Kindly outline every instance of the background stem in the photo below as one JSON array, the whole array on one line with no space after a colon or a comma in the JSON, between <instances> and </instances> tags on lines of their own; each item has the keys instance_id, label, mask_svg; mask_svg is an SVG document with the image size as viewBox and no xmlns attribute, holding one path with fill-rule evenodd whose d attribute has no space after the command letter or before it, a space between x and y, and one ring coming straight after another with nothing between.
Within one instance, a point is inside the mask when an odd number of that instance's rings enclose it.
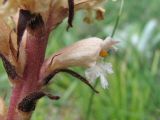
<instances>
[{"instance_id":1,"label":"background stem","mask_svg":"<svg viewBox=\"0 0 160 120\"><path fill-rule=\"evenodd\" d=\"M94 98L95 92L92 92L91 97L90 95L88 107L87 109L86 120L89 120L90 119L90 115L92 107L93 100ZM94 87L95 89L98 84L98 80L97 80L94 85Z\"/></svg>"},{"instance_id":2,"label":"background stem","mask_svg":"<svg viewBox=\"0 0 160 120\"><path fill-rule=\"evenodd\" d=\"M120 18L122 14L123 10L124 2L124 0L121 0L121 4L118 15L117 16L116 20L113 31L112 32L111 37L114 37L116 30L119 24Z\"/></svg>"}]
</instances>

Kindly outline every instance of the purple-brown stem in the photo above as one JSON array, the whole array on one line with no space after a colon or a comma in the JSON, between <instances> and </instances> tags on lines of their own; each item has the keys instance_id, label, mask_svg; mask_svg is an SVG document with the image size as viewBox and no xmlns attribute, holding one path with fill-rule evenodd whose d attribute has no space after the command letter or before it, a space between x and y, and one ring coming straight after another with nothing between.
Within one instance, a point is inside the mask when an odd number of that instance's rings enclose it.
<instances>
[{"instance_id":1,"label":"purple-brown stem","mask_svg":"<svg viewBox=\"0 0 160 120\"><path fill-rule=\"evenodd\" d=\"M47 32L39 30L41 31L39 33L31 34L33 33L28 33L27 37L26 46L26 65L24 71L23 77L19 80L20 82L13 87L12 93L9 110L8 113L7 120L21 120L24 115L21 115L20 111L19 113L17 107L19 103L24 97L33 92L40 90L41 86L38 84L39 76L40 69L42 64L44 60L45 53L48 37L49 34L43 34ZM43 27L42 29L44 29Z\"/></svg>"}]
</instances>

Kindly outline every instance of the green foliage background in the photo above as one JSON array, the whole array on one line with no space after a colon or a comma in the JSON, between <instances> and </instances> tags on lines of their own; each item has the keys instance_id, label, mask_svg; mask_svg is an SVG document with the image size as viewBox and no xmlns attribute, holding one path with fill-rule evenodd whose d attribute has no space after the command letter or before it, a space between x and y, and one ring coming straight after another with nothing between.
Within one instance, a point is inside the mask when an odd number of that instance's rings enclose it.
<instances>
[{"instance_id":1,"label":"green foliage background","mask_svg":"<svg viewBox=\"0 0 160 120\"><path fill-rule=\"evenodd\" d=\"M157 120L160 119L160 70L160 26L159 28L160 20L160 7L159 9L160 1L158 0L125 0L125 2L122 16L114 38L121 40L118 52L106 58L106 62L110 62L113 64L114 74L109 76L108 75L109 83L109 89L102 89L99 83L97 87L101 94L96 94L94 97L90 114L90 120ZM88 114L87 110L89 103L89 101L92 91L85 85L71 76L64 74L58 74L52 81L48 88L53 94L61 96L61 99L57 101L52 101L46 98L41 99L38 103L37 108L32 117L33 120L89 120L85 118ZM85 13L79 12L75 15L74 26L68 33L66 29L67 24L66 20L51 34L47 50L46 56L50 56L53 52L58 50L83 38L86 38L92 36L96 36L104 39L106 36L111 35L120 6L120 0L114 2L110 0L106 6L106 11L105 20L100 22L96 21L90 25L84 23L82 17ZM10 87L7 78L1 63L0 70L0 96L6 96L6 102L9 103ZM77 68L73 68L83 75L85 69Z\"/></svg>"}]
</instances>

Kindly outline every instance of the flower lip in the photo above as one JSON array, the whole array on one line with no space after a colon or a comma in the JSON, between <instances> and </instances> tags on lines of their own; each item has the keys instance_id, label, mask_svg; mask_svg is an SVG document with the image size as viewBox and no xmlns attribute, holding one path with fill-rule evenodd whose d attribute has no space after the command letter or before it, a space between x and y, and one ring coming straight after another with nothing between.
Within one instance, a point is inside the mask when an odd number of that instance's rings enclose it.
<instances>
[{"instance_id":1,"label":"flower lip","mask_svg":"<svg viewBox=\"0 0 160 120\"><path fill-rule=\"evenodd\" d=\"M107 88L108 88L108 83L107 78L106 78L108 74L112 74L113 72L112 68L112 64L110 63L99 62L97 63L96 64L96 65L89 68L85 71L85 75L87 79L88 79L92 82L96 82L94 81L98 78L100 78L100 80L101 84L104 89Z\"/></svg>"}]
</instances>

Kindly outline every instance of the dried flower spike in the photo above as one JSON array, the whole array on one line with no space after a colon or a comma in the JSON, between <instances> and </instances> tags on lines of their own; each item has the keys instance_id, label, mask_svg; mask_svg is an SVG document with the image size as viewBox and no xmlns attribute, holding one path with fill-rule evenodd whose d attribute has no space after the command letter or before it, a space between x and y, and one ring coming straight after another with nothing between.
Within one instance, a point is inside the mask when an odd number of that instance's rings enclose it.
<instances>
[{"instance_id":1,"label":"dried flower spike","mask_svg":"<svg viewBox=\"0 0 160 120\"><path fill-rule=\"evenodd\" d=\"M60 72L64 72L69 74L77 78L90 87L94 91L98 93L91 84L97 77L101 77L101 83L103 88L107 87L106 73L112 73L112 66L101 61L102 58L106 57L110 54L109 51L118 43L110 38L104 40L95 37L82 40L71 45L59 51L54 53L50 58L46 59L45 54L46 49L50 32L53 30L68 16L68 29L73 26L73 22L76 11L80 10L84 10L87 12L86 21L90 22L94 19L102 20L104 18L104 14L105 10L101 8L102 4L107 0L3 0L5 1L0 0L0 25L1 23L0 32L0 56L3 62L10 81L13 83L10 104L7 115L1 114L0 112L0 119L4 119L4 115L7 120L30 120L30 119L35 108L38 100L43 97L46 96L51 99L57 100L60 96L53 96L45 92L44 88L55 75ZM86 75L87 79L78 73L68 68L73 66L86 67ZM96 12L96 16L92 15Z\"/></svg>"}]
</instances>

